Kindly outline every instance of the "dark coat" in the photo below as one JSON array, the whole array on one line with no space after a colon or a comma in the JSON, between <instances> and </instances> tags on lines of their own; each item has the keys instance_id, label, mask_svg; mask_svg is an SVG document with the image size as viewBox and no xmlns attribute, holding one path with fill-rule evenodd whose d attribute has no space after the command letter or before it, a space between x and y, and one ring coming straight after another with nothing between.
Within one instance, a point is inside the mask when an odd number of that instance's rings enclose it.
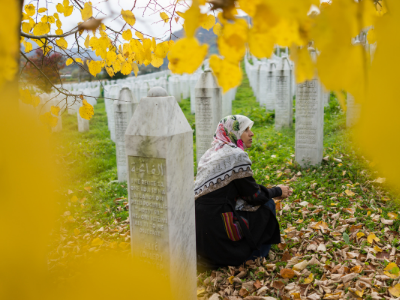
<instances>
[{"instance_id":1,"label":"dark coat","mask_svg":"<svg viewBox=\"0 0 400 300\"><path fill-rule=\"evenodd\" d=\"M268 189L263 186L256 183L253 177L245 177L247 178L235 179L226 186L203 196L195 200L196 224L196 234L198 269L200 271L226 266L236 266L242 264L260 245L269 244L276 244L280 243L280 233L278 221L270 209L263 205L268 201L274 201L270 198L281 196L282 192L279 187ZM235 241L229 233L229 227L225 218L229 212L232 212L240 229L241 234L241 238ZM255 211L235 211L236 199L239 196L253 206L262 205ZM237 218L244 218L241 221Z\"/></svg>"}]
</instances>

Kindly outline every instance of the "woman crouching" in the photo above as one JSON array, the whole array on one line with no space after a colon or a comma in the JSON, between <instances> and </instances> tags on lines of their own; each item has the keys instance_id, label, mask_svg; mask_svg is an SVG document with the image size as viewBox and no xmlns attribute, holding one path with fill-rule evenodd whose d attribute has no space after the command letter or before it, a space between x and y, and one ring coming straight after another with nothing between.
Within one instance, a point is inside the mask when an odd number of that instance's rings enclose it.
<instances>
[{"instance_id":1,"label":"woman crouching","mask_svg":"<svg viewBox=\"0 0 400 300\"><path fill-rule=\"evenodd\" d=\"M244 150L251 147L253 135L251 129L254 122L242 115L227 116L219 122L212 145L201 158L199 162L195 185L196 234L198 270L202 271L227 266L237 266L248 260L260 257L267 257L272 244L280 244L280 232L275 210L275 204L272 198L277 197L286 198L292 193L287 186L280 186L269 189L256 183L251 167L252 163Z\"/></svg>"}]
</instances>

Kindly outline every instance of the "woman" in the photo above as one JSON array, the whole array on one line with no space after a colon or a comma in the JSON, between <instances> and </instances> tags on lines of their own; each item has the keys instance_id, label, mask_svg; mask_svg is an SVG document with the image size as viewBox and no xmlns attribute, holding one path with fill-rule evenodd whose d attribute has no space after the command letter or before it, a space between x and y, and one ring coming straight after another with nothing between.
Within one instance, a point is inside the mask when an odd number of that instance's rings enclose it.
<instances>
[{"instance_id":1,"label":"woman","mask_svg":"<svg viewBox=\"0 0 400 300\"><path fill-rule=\"evenodd\" d=\"M247 117L241 115L227 116L219 122L211 148L202 156L199 162L195 185L196 231L198 266L200 270L214 269L219 267L231 265L239 265L247 260L259 257L266 257L272 244L280 243L280 234L279 225L275 216L275 202L270 198L279 197L286 198L292 193L287 186L281 186L268 189L256 183L253 177L250 159L244 149L251 147L253 134L250 129L254 123Z\"/></svg>"}]
</instances>

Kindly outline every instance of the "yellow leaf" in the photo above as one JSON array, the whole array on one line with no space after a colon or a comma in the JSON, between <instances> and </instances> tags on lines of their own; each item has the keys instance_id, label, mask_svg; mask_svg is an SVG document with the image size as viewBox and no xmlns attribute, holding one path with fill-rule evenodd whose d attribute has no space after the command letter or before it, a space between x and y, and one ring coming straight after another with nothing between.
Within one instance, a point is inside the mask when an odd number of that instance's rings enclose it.
<instances>
[{"instance_id":1,"label":"yellow leaf","mask_svg":"<svg viewBox=\"0 0 400 300\"><path fill-rule=\"evenodd\" d=\"M57 12L62 14L63 12L64 14L64 6L60 3L59 2L56 6Z\"/></svg>"},{"instance_id":2,"label":"yellow leaf","mask_svg":"<svg viewBox=\"0 0 400 300\"><path fill-rule=\"evenodd\" d=\"M356 194L350 190L345 189L347 190L345 190L346 195L350 196L354 196Z\"/></svg>"},{"instance_id":3,"label":"yellow leaf","mask_svg":"<svg viewBox=\"0 0 400 300\"><path fill-rule=\"evenodd\" d=\"M168 42L163 42L158 44L157 43L154 53L157 57L161 58L165 58L169 50L169 46Z\"/></svg>"},{"instance_id":4,"label":"yellow leaf","mask_svg":"<svg viewBox=\"0 0 400 300\"><path fill-rule=\"evenodd\" d=\"M134 61L132 64L132 68L134 72L136 77L137 77L138 71L139 71L138 66Z\"/></svg>"},{"instance_id":5,"label":"yellow leaf","mask_svg":"<svg viewBox=\"0 0 400 300\"><path fill-rule=\"evenodd\" d=\"M23 103L28 104L32 104L32 97L30 91L27 89L19 89L19 98Z\"/></svg>"},{"instance_id":6,"label":"yellow leaf","mask_svg":"<svg viewBox=\"0 0 400 300\"><path fill-rule=\"evenodd\" d=\"M50 110L53 115L58 116L60 111L60 107L56 106L51 106Z\"/></svg>"},{"instance_id":7,"label":"yellow leaf","mask_svg":"<svg viewBox=\"0 0 400 300\"><path fill-rule=\"evenodd\" d=\"M42 15L41 22L46 23L48 22L48 18L47 15L44 15L43 17Z\"/></svg>"},{"instance_id":8,"label":"yellow leaf","mask_svg":"<svg viewBox=\"0 0 400 300\"><path fill-rule=\"evenodd\" d=\"M125 30L122 34L122 38L128 41L132 39L132 33L130 29Z\"/></svg>"},{"instance_id":9,"label":"yellow leaf","mask_svg":"<svg viewBox=\"0 0 400 300\"><path fill-rule=\"evenodd\" d=\"M110 77L113 77L115 75L113 69L114 68L108 67L107 66L105 67L106 71Z\"/></svg>"},{"instance_id":10,"label":"yellow leaf","mask_svg":"<svg viewBox=\"0 0 400 300\"><path fill-rule=\"evenodd\" d=\"M121 69L121 73L125 75L129 75L131 73L132 69L132 68L131 64L126 61L122 63Z\"/></svg>"},{"instance_id":11,"label":"yellow leaf","mask_svg":"<svg viewBox=\"0 0 400 300\"><path fill-rule=\"evenodd\" d=\"M101 72L101 65L102 65L101 61L95 61L91 60L88 64L90 74L92 74L95 78L97 74Z\"/></svg>"},{"instance_id":12,"label":"yellow leaf","mask_svg":"<svg viewBox=\"0 0 400 300\"><path fill-rule=\"evenodd\" d=\"M220 35L221 29L221 25L220 23L216 23L213 28L213 33L218 36Z\"/></svg>"},{"instance_id":13,"label":"yellow leaf","mask_svg":"<svg viewBox=\"0 0 400 300\"><path fill-rule=\"evenodd\" d=\"M244 19L236 19L234 23L229 23L225 24L221 33L217 40L218 48L221 55L227 60L233 63L239 63L242 59L245 53L246 49L246 44L248 33L248 25Z\"/></svg>"},{"instance_id":14,"label":"yellow leaf","mask_svg":"<svg viewBox=\"0 0 400 300\"><path fill-rule=\"evenodd\" d=\"M115 52L113 51L108 51L106 57L108 66L109 65L110 65L116 60L117 56Z\"/></svg>"},{"instance_id":15,"label":"yellow leaf","mask_svg":"<svg viewBox=\"0 0 400 300\"><path fill-rule=\"evenodd\" d=\"M357 235L356 235L358 239L366 235L362 232L358 232Z\"/></svg>"},{"instance_id":16,"label":"yellow leaf","mask_svg":"<svg viewBox=\"0 0 400 300\"><path fill-rule=\"evenodd\" d=\"M77 58L76 57L75 62L83 64L83 62L81 58Z\"/></svg>"},{"instance_id":17,"label":"yellow leaf","mask_svg":"<svg viewBox=\"0 0 400 300\"><path fill-rule=\"evenodd\" d=\"M396 298L400 297L400 284L398 283L394 286L389 288L388 290L390 294Z\"/></svg>"},{"instance_id":18,"label":"yellow leaf","mask_svg":"<svg viewBox=\"0 0 400 300\"><path fill-rule=\"evenodd\" d=\"M182 38L171 47L168 54L169 64L169 69L174 73L179 74L188 73L190 74L197 70L203 61L207 53L208 49L208 45L199 45L198 41L194 38Z\"/></svg>"},{"instance_id":19,"label":"yellow leaf","mask_svg":"<svg viewBox=\"0 0 400 300\"><path fill-rule=\"evenodd\" d=\"M73 203L78 201L78 200L77 196L73 195L75 196L71 196L73 197L69 200L72 202L73 202Z\"/></svg>"},{"instance_id":20,"label":"yellow leaf","mask_svg":"<svg viewBox=\"0 0 400 300\"><path fill-rule=\"evenodd\" d=\"M164 21L166 24L169 20L169 17L168 16L165 12L161 12L160 15L160 16Z\"/></svg>"},{"instance_id":21,"label":"yellow leaf","mask_svg":"<svg viewBox=\"0 0 400 300\"><path fill-rule=\"evenodd\" d=\"M56 24L57 28L61 29L62 25L62 22L58 19L56 22Z\"/></svg>"},{"instance_id":22,"label":"yellow leaf","mask_svg":"<svg viewBox=\"0 0 400 300\"><path fill-rule=\"evenodd\" d=\"M63 30L62 29L58 29L54 32L58 35L62 35L63 34Z\"/></svg>"},{"instance_id":23,"label":"yellow leaf","mask_svg":"<svg viewBox=\"0 0 400 300\"><path fill-rule=\"evenodd\" d=\"M389 218L393 220L396 220L398 216L398 214L391 212L389 212L388 215Z\"/></svg>"},{"instance_id":24,"label":"yellow leaf","mask_svg":"<svg viewBox=\"0 0 400 300\"><path fill-rule=\"evenodd\" d=\"M184 29L186 33L187 38L191 38L194 37L195 33L196 30L199 25L201 15L199 5L197 1L193 1L191 7L185 12L183 17L185 20L184 25Z\"/></svg>"},{"instance_id":25,"label":"yellow leaf","mask_svg":"<svg viewBox=\"0 0 400 300\"><path fill-rule=\"evenodd\" d=\"M91 245L94 246L100 246L105 242L99 238L95 238L92 242Z\"/></svg>"},{"instance_id":26,"label":"yellow leaf","mask_svg":"<svg viewBox=\"0 0 400 300\"><path fill-rule=\"evenodd\" d=\"M26 42L25 45L25 53L30 52L32 49L32 44L28 42Z\"/></svg>"},{"instance_id":27,"label":"yellow leaf","mask_svg":"<svg viewBox=\"0 0 400 300\"><path fill-rule=\"evenodd\" d=\"M27 4L29 5L25 5L24 9L25 11L28 16L33 16L35 13L35 6L32 4Z\"/></svg>"},{"instance_id":28,"label":"yellow leaf","mask_svg":"<svg viewBox=\"0 0 400 300\"><path fill-rule=\"evenodd\" d=\"M55 23L55 18L52 16L48 16L48 22L52 24Z\"/></svg>"},{"instance_id":29,"label":"yellow leaf","mask_svg":"<svg viewBox=\"0 0 400 300\"><path fill-rule=\"evenodd\" d=\"M48 10L47 9L47 8L42 7L44 8L39 8L38 11L38 13L42 13Z\"/></svg>"},{"instance_id":30,"label":"yellow leaf","mask_svg":"<svg viewBox=\"0 0 400 300\"><path fill-rule=\"evenodd\" d=\"M122 8L121 13L121 14L126 23L127 23L131 26L135 25L136 19L132 11L128 10L123 10Z\"/></svg>"},{"instance_id":31,"label":"yellow leaf","mask_svg":"<svg viewBox=\"0 0 400 300\"><path fill-rule=\"evenodd\" d=\"M71 6L65 6L64 9L64 16L67 17L71 15L73 11L73 7L74 8L71 4Z\"/></svg>"},{"instance_id":32,"label":"yellow leaf","mask_svg":"<svg viewBox=\"0 0 400 300\"><path fill-rule=\"evenodd\" d=\"M78 228L75 228L74 231L74 235L77 236L79 235L80 231Z\"/></svg>"},{"instance_id":33,"label":"yellow leaf","mask_svg":"<svg viewBox=\"0 0 400 300\"><path fill-rule=\"evenodd\" d=\"M311 283L314 279L313 273L311 273L308 277L304 279L304 283L307 284Z\"/></svg>"},{"instance_id":34,"label":"yellow leaf","mask_svg":"<svg viewBox=\"0 0 400 300\"><path fill-rule=\"evenodd\" d=\"M144 39L143 34L138 31L136 31L135 34L139 39L143 40Z\"/></svg>"},{"instance_id":35,"label":"yellow leaf","mask_svg":"<svg viewBox=\"0 0 400 300\"><path fill-rule=\"evenodd\" d=\"M163 58L161 58L153 54L151 56L152 58L151 63L154 67L159 68L163 63Z\"/></svg>"},{"instance_id":36,"label":"yellow leaf","mask_svg":"<svg viewBox=\"0 0 400 300\"><path fill-rule=\"evenodd\" d=\"M370 233L367 238L368 243L372 244L374 242L372 241L378 242L381 240L377 237L376 236L374 233Z\"/></svg>"},{"instance_id":37,"label":"yellow leaf","mask_svg":"<svg viewBox=\"0 0 400 300\"><path fill-rule=\"evenodd\" d=\"M68 47L68 43L67 42L64 38L59 38L61 39L56 40L56 44L62 49L66 49Z\"/></svg>"},{"instance_id":38,"label":"yellow leaf","mask_svg":"<svg viewBox=\"0 0 400 300\"><path fill-rule=\"evenodd\" d=\"M393 279L395 279L399 277L400 276L400 272L399 268L396 263L390 262L384 269L384 274L388 276Z\"/></svg>"},{"instance_id":39,"label":"yellow leaf","mask_svg":"<svg viewBox=\"0 0 400 300\"><path fill-rule=\"evenodd\" d=\"M81 11L82 19L85 21L92 17L93 12L92 9L92 4L91 2L87 2L84 4L84 8Z\"/></svg>"},{"instance_id":40,"label":"yellow leaf","mask_svg":"<svg viewBox=\"0 0 400 300\"><path fill-rule=\"evenodd\" d=\"M47 23L40 22L36 24L33 30L33 34L37 36L47 34L50 30L50 25L51 24Z\"/></svg>"},{"instance_id":41,"label":"yellow leaf","mask_svg":"<svg viewBox=\"0 0 400 300\"><path fill-rule=\"evenodd\" d=\"M35 108L36 107L40 104L40 97L38 96L32 96L32 104Z\"/></svg>"},{"instance_id":42,"label":"yellow leaf","mask_svg":"<svg viewBox=\"0 0 400 300\"><path fill-rule=\"evenodd\" d=\"M205 16L203 20L202 21L201 25L204 29L209 30L214 26L215 22L215 18L214 16L210 14L210 15Z\"/></svg>"},{"instance_id":43,"label":"yellow leaf","mask_svg":"<svg viewBox=\"0 0 400 300\"><path fill-rule=\"evenodd\" d=\"M296 82L299 83L303 82L307 80L311 80L314 76L315 72L314 74L315 65L312 60L310 54L308 50L305 46L301 48L300 49L295 46L294 45L291 49L290 59L294 62L296 66L295 70Z\"/></svg>"},{"instance_id":44,"label":"yellow leaf","mask_svg":"<svg viewBox=\"0 0 400 300\"><path fill-rule=\"evenodd\" d=\"M294 271L291 269L287 269L285 268L280 270L280 274L282 278L286 278L290 279L294 277L295 275Z\"/></svg>"},{"instance_id":45,"label":"yellow leaf","mask_svg":"<svg viewBox=\"0 0 400 300\"><path fill-rule=\"evenodd\" d=\"M84 44L86 48L89 48L90 44L90 37L88 34L85 40L85 43Z\"/></svg>"},{"instance_id":46,"label":"yellow leaf","mask_svg":"<svg viewBox=\"0 0 400 300\"><path fill-rule=\"evenodd\" d=\"M242 72L239 63L232 63L224 59L219 58L217 55L213 54L210 58L210 66L217 80L219 86L222 88L224 93L233 88L239 85L242 79Z\"/></svg>"},{"instance_id":47,"label":"yellow leaf","mask_svg":"<svg viewBox=\"0 0 400 300\"><path fill-rule=\"evenodd\" d=\"M83 101L82 99L82 105L79 109L79 113L82 118L88 120L90 120L94 114L94 110L92 105L90 104L84 99Z\"/></svg>"},{"instance_id":48,"label":"yellow leaf","mask_svg":"<svg viewBox=\"0 0 400 300\"><path fill-rule=\"evenodd\" d=\"M22 31L26 33L29 33L32 28L32 26L29 22L26 22L22 23Z\"/></svg>"},{"instance_id":49,"label":"yellow leaf","mask_svg":"<svg viewBox=\"0 0 400 300\"><path fill-rule=\"evenodd\" d=\"M57 12L53 14L54 17L58 20L59 20L59 16Z\"/></svg>"},{"instance_id":50,"label":"yellow leaf","mask_svg":"<svg viewBox=\"0 0 400 300\"><path fill-rule=\"evenodd\" d=\"M373 249L376 251L374 252L382 252L383 251L380 247L376 246L375 245Z\"/></svg>"},{"instance_id":51,"label":"yellow leaf","mask_svg":"<svg viewBox=\"0 0 400 300\"><path fill-rule=\"evenodd\" d=\"M202 289L197 289L197 296L201 295L201 294L205 293L206 290L204 288Z\"/></svg>"}]
</instances>

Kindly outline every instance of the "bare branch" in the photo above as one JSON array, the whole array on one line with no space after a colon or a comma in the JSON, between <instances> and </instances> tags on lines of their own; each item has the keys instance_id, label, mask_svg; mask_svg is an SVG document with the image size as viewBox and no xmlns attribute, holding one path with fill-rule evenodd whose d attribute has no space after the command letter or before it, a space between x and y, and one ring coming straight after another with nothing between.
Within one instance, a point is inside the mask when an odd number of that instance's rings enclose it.
<instances>
[{"instance_id":1,"label":"bare branch","mask_svg":"<svg viewBox=\"0 0 400 300\"><path fill-rule=\"evenodd\" d=\"M60 38L68 36L74 34L80 30L78 29L74 30L73 30L60 35L42 35L38 36L27 34L21 31L20 34L22 36L26 38L35 39L40 39L45 38L43 39L54 38Z\"/></svg>"}]
</instances>

